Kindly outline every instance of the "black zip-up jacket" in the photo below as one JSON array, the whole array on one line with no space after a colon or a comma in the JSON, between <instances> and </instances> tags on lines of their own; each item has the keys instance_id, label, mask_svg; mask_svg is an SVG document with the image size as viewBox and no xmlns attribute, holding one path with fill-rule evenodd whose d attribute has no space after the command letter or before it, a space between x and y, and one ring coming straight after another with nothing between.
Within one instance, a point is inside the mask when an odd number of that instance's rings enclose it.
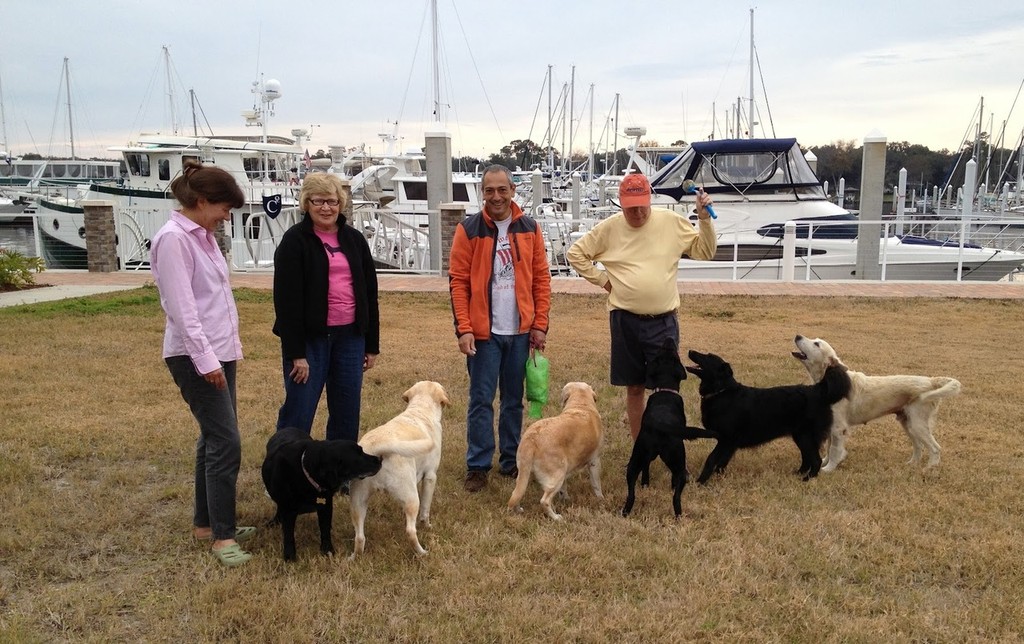
<instances>
[{"instance_id":1,"label":"black zip-up jacket","mask_svg":"<svg viewBox=\"0 0 1024 644\"><path fill-rule=\"evenodd\" d=\"M273 332L281 338L282 354L285 359L306 358L305 345L308 338L325 335L327 331L328 260L323 243L313 230L312 219L304 212L304 218L285 232L274 256L274 268L273 297L276 317ZM365 338L365 352L371 354L380 354L378 287L376 271L368 243L361 233L348 225L345 216L338 216L338 243L351 268L355 301L355 326Z\"/></svg>"}]
</instances>

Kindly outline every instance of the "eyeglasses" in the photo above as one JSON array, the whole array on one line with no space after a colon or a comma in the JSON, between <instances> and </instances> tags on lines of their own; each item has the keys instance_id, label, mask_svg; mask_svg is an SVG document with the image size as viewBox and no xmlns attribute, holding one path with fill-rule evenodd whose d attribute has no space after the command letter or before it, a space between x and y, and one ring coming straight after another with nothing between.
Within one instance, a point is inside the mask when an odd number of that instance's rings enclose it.
<instances>
[{"instance_id":1,"label":"eyeglasses","mask_svg":"<svg viewBox=\"0 0 1024 644\"><path fill-rule=\"evenodd\" d=\"M310 199L311 204L316 207L320 207L324 205L335 207L339 205L340 201L336 199Z\"/></svg>"}]
</instances>

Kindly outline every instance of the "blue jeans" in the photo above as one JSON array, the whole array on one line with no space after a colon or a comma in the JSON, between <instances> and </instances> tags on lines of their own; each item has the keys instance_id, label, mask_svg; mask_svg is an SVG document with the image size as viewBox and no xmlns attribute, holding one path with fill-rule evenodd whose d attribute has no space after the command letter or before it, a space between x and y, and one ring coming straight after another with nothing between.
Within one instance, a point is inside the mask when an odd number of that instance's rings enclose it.
<instances>
[{"instance_id":1,"label":"blue jeans","mask_svg":"<svg viewBox=\"0 0 1024 644\"><path fill-rule=\"evenodd\" d=\"M356 331L354 324L337 327L330 327L328 334L308 340L306 344L306 359L309 365L309 379L304 383L296 383L289 375L292 368L292 360L283 358L283 368L285 399L279 411L277 429L295 427L310 434L321 395L326 385L328 417L326 429L326 440L344 439L356 441L358 437L361 402L361 391L365 353L365 338Z\"/></svg>"},{"instance_id":2,"label":"blue jeans","mask_svg":"<svg viewBox=\"0 0 1024 644\"><path fill-rule=\"evenodd\" d=\"M164 360L184 399L199 424L200 432L196 445L194 514L194 527L211 527L213 540L233 539L235 535L236 507L236 485L241 459L241 442L237 425L236 362L221 363L228 384L226 390L218 390L197 372L190 356L173 356Z\"/></svg>"},{"instance_id":3,"label":"blue jeans","mask_svg":"<svg viewBox=\"0 0 1024 644\"><path fill-rule=\"evenodd\" d=\"M508 471L515 465L522 426L525 366L529 353L529 334L507 335L492 335L488 341L476 341L476 355L467 357L467 367L470 379L467 418L467 470L490 471L495 448L493 403L496 391L500 392L500 408L498 424L499 450L499 468Z\"/></svg>"}]
</instances>

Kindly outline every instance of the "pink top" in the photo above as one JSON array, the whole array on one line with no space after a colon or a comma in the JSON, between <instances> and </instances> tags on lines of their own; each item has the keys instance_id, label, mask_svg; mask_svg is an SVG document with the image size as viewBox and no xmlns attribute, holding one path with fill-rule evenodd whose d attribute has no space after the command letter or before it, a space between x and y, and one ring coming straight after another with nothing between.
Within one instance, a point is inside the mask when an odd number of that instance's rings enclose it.
<instances>
[{"instance_id":1,"label":"pink top","mask_svg":"<svg viewBox=\"0 0 1024 644\"><path fill-rule=\"evenodd\" d=\"M355 301L351 269L347 259L339 245L337 233L327 233L313 230L324 244L324 249L328 256L329 269L327 302L328 306L327 321L327 326L337 326L351 324L355 321Z\"/></svg>"},{"instance_id":2,"label":"pink top","mask_svg":"<svg viewBox=\"0 0 1024 644\"><path fill-rule=\"evenodd\" d=\"M198 373L204 375L221 368L221 363L242 359L238 314L230 286L228 267L213 234L177 211L172 211L169 219L153 238L151 250L151 270L160 295L161 306L167 315L162 357L189 355Z\"/></svg>"}]
</instances>

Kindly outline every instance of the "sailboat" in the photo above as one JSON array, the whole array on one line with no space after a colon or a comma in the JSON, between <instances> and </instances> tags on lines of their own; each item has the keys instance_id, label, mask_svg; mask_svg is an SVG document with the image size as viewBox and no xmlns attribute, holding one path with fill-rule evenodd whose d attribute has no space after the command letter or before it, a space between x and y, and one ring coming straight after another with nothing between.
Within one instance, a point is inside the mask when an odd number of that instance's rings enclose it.
<instances>
[{"instance_id":1,"label":"sailboat","mask_svg":"<svg viewBox=\"0 0 1024 644\"><path fill-rule=\"evenodd\" d=\"M304 149L301 144L308 132L303 129L291 130L291 137L269 134L269 121L274 112L274 103L282 94L278 80L262 78L252 83L253 108L241 111L246 126L262 128L260 134L219 135L200 133L195 125L192 134L181 133L173 123L170 134L140 134L135 141L109 149L120 154L125 171L122 181L114 186L92 181L83 186L75 198L64 203L41 199L39 225L47 266L82 267L86 256L84 213L78 205L84 199L110 201L114 204L118 254L123 268L148 269L150 241L177 205L169 190L170 181L180 175L184 161L197 160L222 168L234 176L247 201L242 207L233 211L228 231L229 255L235 268L270 267L277 240L300 216L297 200L299 185L292 171L301 164ZM169 52L164 47L165 64L169 64Z\"/></svg>"},{"instance_id":2,"label":"sailboat","mask_svg":"<svg viewBox=\"0 0 1024 644\"><path fill-rule=\"evenodd\" d=\"M24 211L31 214L36 208L35 203L44 197L58 203L68 203L77 194L75 186L90 181L113 183L120 178L120 165L119 161L91 160L81 159L76 155L71 107L69 61L65 57L61 77L61 91L57 100L63 100L67 108L71 150L71 157L28 159L15 157L10 146L6 124L6 108L1 85L0 90L0 117L3 138L0 142L0 202L0 213L12 213L0 215L0 221L11 221Z\"/></svg>"},{"instance_id":3,"label":"sailboat","mask_svg":"<svg viewBox=\"0 0 1024 644\"><path fill-rule=\"evenodd\" d=\"M699 261L683 256L678 265L678 279L783 279L786 259L783 238L787 222L796 224L795 275L804 280L838 280L858 278L858 241L863 232L856 215L830 202L795 138L754 138L755 115L754 100L753 12L751 8L751 77L747 137L693 142L682 153L650 178L655 204L670 208L691 219L694 197L689 186L699 186L715 199L718 252L711 261ZM998 280L1024 267L1024 254L1016 251L911 235L887 226L881 231L879 265L884 280ZM742 101L736 106L738 136Z\"/></svg>"}]
</instances>

